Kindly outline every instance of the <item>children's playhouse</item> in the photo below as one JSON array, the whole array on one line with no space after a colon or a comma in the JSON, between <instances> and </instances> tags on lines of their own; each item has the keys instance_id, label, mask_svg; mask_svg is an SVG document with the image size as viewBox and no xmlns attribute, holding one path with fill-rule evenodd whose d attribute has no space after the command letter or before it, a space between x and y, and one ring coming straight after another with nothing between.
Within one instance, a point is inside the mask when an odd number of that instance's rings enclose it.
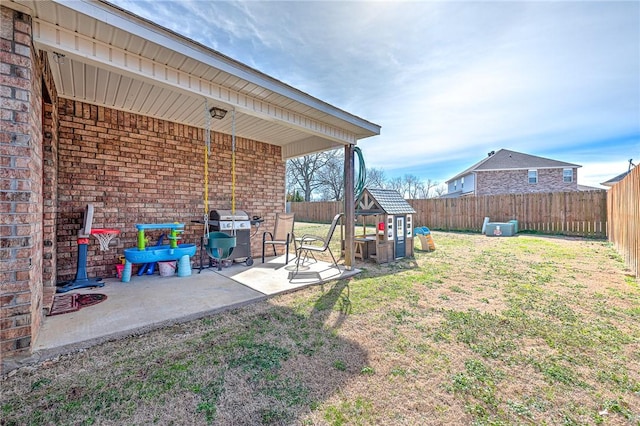
<instances>
[{"instance_id":1,"label":"children's playhouse","mask_svg":"<svg viewBox=\"0 0 640 426\"><path fill-rule=\"evenodd\" d=\"M413 216L416 212L410 204L395 190L365 188L356 202L356 218L357 222L355 236L355 256L361 260L374 259L378 263L386 263L406 257L412 257L414 248L413 235Z\"/></svg>"}]
</instances>

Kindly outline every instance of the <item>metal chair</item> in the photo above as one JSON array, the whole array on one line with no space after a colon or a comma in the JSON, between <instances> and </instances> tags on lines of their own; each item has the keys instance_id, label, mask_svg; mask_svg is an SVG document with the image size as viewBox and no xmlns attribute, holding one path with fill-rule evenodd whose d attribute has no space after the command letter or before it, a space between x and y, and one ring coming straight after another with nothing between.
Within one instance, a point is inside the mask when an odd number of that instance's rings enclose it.
<instances>
[{"instance_id":1,"label":"metal chair","mask_svg":"<svg viewBox=\"0 0 640 426\"><path fill-rule=\"evenodd\" d=\"M262 244L262 263L265 263L265 249L267 245L272 245L274 257L277 255L275 245L285 245L285 264L288 264L289 248L290 243L293 242L294 246L294 252L297 252L296 242L294 236L294 219L295 213L291 213L287 214L283 213L276 213L276 219L273 233L268 231L263 233ZM271 239L267 240L267 235Z\"/></svg>"},{"instance_id":2,"label":"metal chair","mask_svg":"<svg viewBox=\"0 0 640 426\"><path fill-rule=\"evenodd\" d=\"M333 260L333 264L338 268L337 262L330 248L330 243L331 239L339 221L344 213L340 213L335 215L332 221L328 232L325 238L313 235L304 235L300 240L300 245L297 249L296 272L298 271L301 261L304 265L305 260L311 255L315 260L313 253L318 253L328 251Z\"/></svg>"}]
</instances>

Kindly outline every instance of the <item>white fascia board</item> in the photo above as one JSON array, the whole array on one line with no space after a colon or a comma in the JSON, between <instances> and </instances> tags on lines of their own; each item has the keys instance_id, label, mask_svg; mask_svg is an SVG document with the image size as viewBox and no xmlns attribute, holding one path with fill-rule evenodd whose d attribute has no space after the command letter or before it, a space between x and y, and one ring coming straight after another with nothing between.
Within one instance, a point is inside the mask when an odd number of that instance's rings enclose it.
<instances>
[{"instance_id":1,"label":"white fascia board","mask_svg":"<svg viewBox=\"0 0 640 426\"><path fill-rule=\"evenodd\" d=\"M282 159L286 161L286 160L297 157L339 148L345 144L331 143L328 140L317 137L311 137L306 139L285 145L281 148L282 155Z\"/></svg>"},{"instance_id":2,"label":"white fascia board","mask_svg":"<svg viewBox=\"0 0 640 426\"><path fill-rule=\"evenodd\" d=\"M459 174L444 182L445 184L449 184L448 183L461 178L474 174L476 172L470 171L472 172L466 172L459 173Z\"/></svg>"},{"instance_id":3,"label":"white fascia board","mask_svg":"<svg viewBox=\"0 0 640 426\"><path fill-rule=\"evenodd\" d=\"M376 135L380 134L380 126L355 116L328 104L221 54L188 38L171 31L121 9L105 1L98 2L85 0L53 0L53 1L79 13L84 14L114 27L138 36L185 55L212 67L223 71L305 105L318 110L362 128Z\"/></svg>"},{"instance_id":4,"label":"white fascia board","mask_svg":"<svg viewBox=\"0 0 640 426\"><path fill-rule=\"evenodd\" d=\"M217 101L237 109L237 111L263 119L276 121L284 125L339 142L355 144L357 140L356 135L341 129L265 102L184 72L141 56L60 27L38 18L34 19L33 32L34 41L38 44L83 62L90 62L100 67L124 74L133 78L151 80L155 83L197 97L207 98L212 101Z\"/></svg>"},{"instance_id":5,"label":"white fascia board","mask_svg":"<svg viewBox=\"0 0 640 426\"><path fill-rule=\"evenodd\" d=\"M2 1L2 6L30 15L30 16L33 15L33 10L28 6L18 3L15 2L15 0L11 0L9 3L3 2Z\"/></svg>"}]
</instances>

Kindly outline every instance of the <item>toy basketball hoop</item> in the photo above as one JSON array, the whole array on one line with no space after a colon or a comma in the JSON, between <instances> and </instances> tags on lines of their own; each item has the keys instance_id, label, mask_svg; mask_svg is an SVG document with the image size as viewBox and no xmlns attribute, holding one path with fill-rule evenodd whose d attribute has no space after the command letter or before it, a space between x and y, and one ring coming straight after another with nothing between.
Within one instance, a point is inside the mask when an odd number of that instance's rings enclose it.
<instances>
[{"instance_id":1,"label":"toy basketball hoop","mask_svg":"<svg viewBox=\"0 0 640 426\"><path fill-rule=\"evenodd\" d=\"M101 251L108 251L111 240L119 234L121 230L113 229L99 229L94 228L90 230L90 234L97 238L100 244Z\"/></svg>"}]
</instances>

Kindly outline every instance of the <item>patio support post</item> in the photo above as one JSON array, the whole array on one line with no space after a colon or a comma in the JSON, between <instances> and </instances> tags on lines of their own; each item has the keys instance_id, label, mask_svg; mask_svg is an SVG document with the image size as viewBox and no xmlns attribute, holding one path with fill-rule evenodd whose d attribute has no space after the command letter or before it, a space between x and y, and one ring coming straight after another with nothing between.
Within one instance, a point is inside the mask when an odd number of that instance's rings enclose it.
<instances>
[{"instance_id":1,"label":"patio support post","mask_svg":"<svg viewBox=\"0 0 640 426\"><path fill-rule=\"evenodd\" d=\"M355 261L354 245L355 219L354 172L354 146L351 144L345 145L344 166L344 212L345 234L345 268L352 271Z\"/></svg>"}]
</instances>

